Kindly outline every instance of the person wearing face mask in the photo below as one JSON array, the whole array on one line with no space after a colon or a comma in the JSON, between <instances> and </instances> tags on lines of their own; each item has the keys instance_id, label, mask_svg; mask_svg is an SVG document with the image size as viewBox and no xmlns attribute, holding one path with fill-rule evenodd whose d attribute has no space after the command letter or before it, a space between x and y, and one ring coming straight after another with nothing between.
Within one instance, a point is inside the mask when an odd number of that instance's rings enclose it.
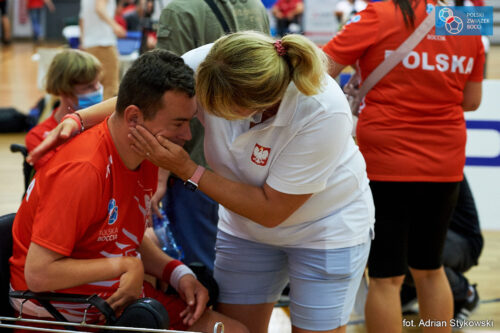
<instances>
[{"instance_id":1,"label":"person wearing face mask","mask_svg":"<svg viewBox=\"0 0 500 333\"><path fill-rule=\"evenodd\" d=\"M46 92L60 97L60 106L54 109L50 117L36 126L27 133L25 140L28 152L32 151L60 121L66 117L73 117L76 110L82 109L98 103L103 100L103 88L100 83L100 79L102 71L102 65L96 57L88 53L78 50L71 49L63 51L56 55L50 65L46 79ZM55 153L54 150L35 163L33 168L37 171L50 160Z\"/></svg>"}]
</instances>

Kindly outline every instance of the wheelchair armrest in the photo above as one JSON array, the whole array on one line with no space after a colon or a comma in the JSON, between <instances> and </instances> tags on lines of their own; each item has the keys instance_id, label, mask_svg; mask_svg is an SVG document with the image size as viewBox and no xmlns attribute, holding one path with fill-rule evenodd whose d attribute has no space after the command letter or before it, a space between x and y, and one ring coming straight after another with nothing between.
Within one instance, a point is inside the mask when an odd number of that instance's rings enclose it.
<instances>
[{"instance_id":1,"label":"wheelchair armrest","mask_svg":"<svg viewBox=\"0 0 500 333\"><path fill-rule=\"evenodd\" d=\"M9 296L13 298L24 299L28 300L32 299L37 301L49 311L56 319L61 320L62 315L49 303L53 301L60 302L87 304L94 306L96 308L105 316L107 324L112 324L116 322L116 317L113 310L105 300L95 294L90 295L55 293L48 292L36 293L27 290L25 291L10 291ZM55 310L57 314L54 313Z\"/></svg>"},{"instance_id":2,"label":"wheelchair armrest","mask_svg":"<svg viewBox=\"0 0 500 333\"><path fill-rule=\"evenodd\" d=\"M28 153L27 149L24 145L18 144L11 144L10 147L10 151L14 153L15 152L19 152L25 157L26 157Z\"/></svg>"}]
</instances>

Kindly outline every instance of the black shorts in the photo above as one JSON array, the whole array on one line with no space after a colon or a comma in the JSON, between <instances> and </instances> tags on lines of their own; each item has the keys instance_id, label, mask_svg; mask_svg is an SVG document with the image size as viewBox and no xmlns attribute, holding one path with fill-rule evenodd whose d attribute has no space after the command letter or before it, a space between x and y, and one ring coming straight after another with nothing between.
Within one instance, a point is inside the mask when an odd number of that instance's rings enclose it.
<instances>
[{"instance_id":1,"label":"black shorts","mask_svg":"<svg viewBox=\"0 0 500 333\"><path fill-rule=\"evenodd\" d=\"M430 270L439 268L442 264L442 253L447 230L457 200L460 183L408 182L382 182L372 181L370 183L375 205L375 238L372 244L368 262L369 276L377 278L393 277L406 274L408 266L415 269Z\"/></svg>"},{"instance_id":2,"label":"black shorts","mask_svg":"<svg viewBox=\"0 0 500 333\"><path fill-rule=\"evenodd\" d=\"M0 16L6 16L7 14L7 0L3 0L5 1L0 1Z\"/></svg>"}]
</instances>

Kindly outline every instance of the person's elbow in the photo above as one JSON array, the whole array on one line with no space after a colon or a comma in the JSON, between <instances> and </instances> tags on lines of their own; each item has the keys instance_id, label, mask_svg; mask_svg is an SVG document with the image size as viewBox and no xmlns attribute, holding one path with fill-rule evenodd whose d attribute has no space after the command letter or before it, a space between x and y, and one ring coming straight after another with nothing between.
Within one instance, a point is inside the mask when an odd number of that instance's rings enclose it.
<instances>
[{"instance_id":1,"label":"person's elbow","mask_svg":"<svg viewBox=\"0 0 500 333\"><path fill-rule=\"evenodd\" d=\"M263 226L267 228L273 228L277 227L283 223L291 214L280 214L276 212L272 213L271 212L267 214L262 214L262 216L261 217L257 217L254 221Z\"/></svg>"},{"instance_id":2,"label":"person's elbow","mask_svg":"<svg viewBox=\"0 0 500 333\"><path fill-rule=\"evenodd\" d=\"M468 104L462 104L462 109L465 111L476 111L481 103L472 103Z\"/></svg>"},{"instance_id":3,"label":"person's elbow","mask_svg":"<svg viewBox=\"0 0 500 333\"><path fill-rule=\"evenodd\" d=\"M480 98L479 100L465 101L462 103L462 107L464 111L474 111L478 109L481 103L481 102Z\"/></svg>"},{"instance_id":4,"label":"person's elbow","mask_svg":"<svg viewBox=\"0 0 500 333\"><path fill-rule=\"evenodd\" d=\"M468 81L464 87L463 98L461 105L464 111L473 111L478 109L481 103L482 97L482 82L478 82Z\"/></svg>"},{"instance_id":5,"label":"person's elbow","mask_svg":"<svg viewBox=\"0 0 500 333\"><path fill-rule=\"evenodd\" d=\"M45 292L50 290L49 285L50 279L45 275L46 270L38 265L30 265L26 264L24 271L25 279L28 289L33 292Z\"/></svg>"}]
</instances>

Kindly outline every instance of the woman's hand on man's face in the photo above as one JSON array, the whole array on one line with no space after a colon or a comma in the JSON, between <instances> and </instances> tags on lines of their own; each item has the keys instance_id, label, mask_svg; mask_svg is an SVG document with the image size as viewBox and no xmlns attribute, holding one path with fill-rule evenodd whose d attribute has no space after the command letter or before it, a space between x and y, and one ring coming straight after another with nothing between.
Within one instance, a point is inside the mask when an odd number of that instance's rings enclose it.
<instances>
[{"instance_id":1,"label":"woman's hand on man's face","mask_svg":"<svg viewBox=\"0 0 500 333\"><path fill-rule=\"evenodd\" d=\"M144 127L139 125L134 128L130 128L129 138L131 139L131 147L136 153L152 162L154 164L175 174L182 179L185 180L189 179L194 173L197 166L190 158L188 153L180 146L172 142L166 138L160 135L156 137Z\"/></svg>"}]
</instances>

